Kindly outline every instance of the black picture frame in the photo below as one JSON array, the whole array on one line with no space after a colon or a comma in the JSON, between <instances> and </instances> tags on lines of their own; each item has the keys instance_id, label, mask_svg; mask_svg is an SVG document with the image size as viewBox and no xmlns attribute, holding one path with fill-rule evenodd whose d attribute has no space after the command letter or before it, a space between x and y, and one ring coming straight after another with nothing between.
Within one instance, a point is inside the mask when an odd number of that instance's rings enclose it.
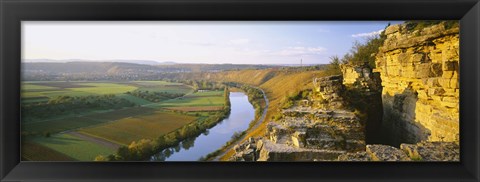
<instances>
[{"instance_id":1,"label":"black picture frame","mask_svg":"<svg viewBox=\"0 0 480 182\"><path fill-rule=\"evenodd\" d=\"M356 0L242 0L114 0L0 0L0 41L0 70L0 177L1 181L160 181L336 181L479 181L479 132L479 95L480 91L479 76L480 39L479 35L480 19L480 4L478 0ZM426 162L422 163L408 162L337 162L315 163L295 162L245 163L207 162L202 163L188 162L110 162L106 163L90 162L20 162L20 124L19 117L21 41L21 21L50 20L130 20L134 21L163 20L318 20L412 20L445 19L460 20L461 61L460 68L461 93L460 97L461 139L461 162Z\"/></svg>"}]
</instances>

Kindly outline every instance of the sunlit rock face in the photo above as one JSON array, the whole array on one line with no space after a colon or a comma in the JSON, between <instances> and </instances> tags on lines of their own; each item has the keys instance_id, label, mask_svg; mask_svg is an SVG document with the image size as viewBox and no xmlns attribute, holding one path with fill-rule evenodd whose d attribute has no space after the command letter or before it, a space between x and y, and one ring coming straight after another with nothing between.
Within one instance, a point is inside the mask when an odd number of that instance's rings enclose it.
<instances>
[{"instance_id":1,"label":"sunlit rock face","mask_svg":"<svg viewBox=\"0 0 480 182\"><path fill-rule=\"evenodd\" d=\"M385 31L387 38L375 58L376 69L372 69L369 65L341 65L342 75L314 78L313 83L314 89L311 97L289 108L282 110L282 117L277 121L268 124L265 137L250 140L238 146L236 153L230 160L237 161L402 161L459 161L460 152L459 137L459 28L445 29L443 23L419 30L408 32L404 24L389 26Z\"/></svg>"},{"instance_id":2,"label":"sunlit rock face","mask_svg":"<svg viewBox=\"0 0 480 182\"><path fill-rule=\"evenodd\" d=\"M374 94L377 92L381 91L381 85L380 74L377 72L372 72L373 70L366 62L365 64L359 65L341 64L340 67L343 77L343 84L348 87L361 90L362 92Z\"/></svg>"},{"instance_id":3,"label":"sunlit rock face","mask_svg":"<svg viewBox=\"0 0 480 182\"><path fill-rule=\"evenodd\" d=\"M407 31L405 25L397 25L389 26L385 32L387 38L376 56L376 67L374 71L380 73L382 89L383 110L384 114L383 125L391 134L390 139L397 148L402 143L416 143L422 141L443 141L448 142L459 141L459 28L453 28L446 30L444 24L439 24L411 32Z\"/></svg>"}]
</instances>

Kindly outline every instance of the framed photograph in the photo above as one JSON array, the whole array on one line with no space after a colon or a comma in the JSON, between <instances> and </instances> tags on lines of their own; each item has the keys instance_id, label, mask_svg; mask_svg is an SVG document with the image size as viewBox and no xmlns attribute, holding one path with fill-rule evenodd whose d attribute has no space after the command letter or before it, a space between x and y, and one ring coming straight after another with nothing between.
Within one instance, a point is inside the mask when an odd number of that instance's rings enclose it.
<instances>
[{"instance_id":1,"label":"framed photograph","mask_svg":"<svg viewBox=\"0 0 480 182\"><path fill-rule=\"evenodd\" d=\"M345 181L479 181L479 107L479 4L477 0L457 1L334 1L161 1L100 0L86 1L1 1L0 124L0 176L2 181L162 181L173 180L196 181L206 180Z\"/></svg>"}]
</instances>

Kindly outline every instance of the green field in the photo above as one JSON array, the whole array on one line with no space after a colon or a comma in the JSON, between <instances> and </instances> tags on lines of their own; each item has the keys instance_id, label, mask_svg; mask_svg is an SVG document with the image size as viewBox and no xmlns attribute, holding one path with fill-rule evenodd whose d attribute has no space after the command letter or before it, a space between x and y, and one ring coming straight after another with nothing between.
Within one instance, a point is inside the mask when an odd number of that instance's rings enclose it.
<instances>
[{"instance_id":1,"label":"green field","mask_svg":"<svg viewBox=\"0 0 480 182\"><path fill-rule=\"evenodd\" d=\"M70 111L37 119L22 123L22 133L28 136L22 154L23 159L36 161L51 160L56 161L71 160L90 161L99 155L108 155L117 152L108 144L128 145L133 141L137 141L141 139L153 139L176 130L187 124L209 116L210 111L217 111L223 108L224 100L222 91L197 92L193 94L193 88L184 84L159 81L103 82L79 82L44 81L40 82L22 82L22 104L29 104L37 107L47 103L51 99L56 99L60 96L80 97L85 96L99 96L107 94L111 94L135 104L134 107L128 106L118 109L85 109L77 111ZM182 97L170 99L166 98L157 102L153 102L126 93L135 91L164 92L187 94ZM84 135L101 140L108 143L101 143L76 135L71 132L77 132Z\"/></svg>"},{"instance_id":2,"label":"green field","mask_svg":"<svg viewBox=\"0 0 480 182\"><path fill-rule=\"evenodd\" d=\"M184 97L175 99L167 100L167 101L156 104L151 105L151 107L186 107L207 106L223 106L224 102L223 93L223 91L211 91L209 92L197 92L193 94L188 95Z\"/></svg>"},{"instance_id":3,"label":"green field","mask_svg":"<svg viewBox=\"0 0 480 182\"><path fill-rule=\"evenodd\" d=\"M37 137L32 139L32 142L47 147L63 154L77 160L84 161L90 161L94 160L96 156L101 155L107 155L111 154L115 152L115 150L92 142L83 140L77 137L67 134L57 134L50 137Z\"/></svg>"},{"instance_id":4,"label":"green field","mask_svg":"<svg viewBox=\"0 0 480 182\"><path fill-rule=\"evenodd\" d=\"M189 93L193 91L192 88L184 85L158 85L160 86L146 87L142 87L136 90L142 91L157 92L180 93L183 94L185 94Z\"/></svg>"},{"instance_id":5,"label":"green field","mask_svg":"<svg viewBox=\"0 0 480 182\"><path fill-rule=\"evenodd\" d=\"M22 83L22 97L24 102L33 102L29 99L36 99L36 101L46 101L50 98L61 96L83 96L94 95L115 94L124 95L125 92L138 90L143 91L158 92L179 93L186 94L192 92L192 88L181 83L174 83L162 81L143 81L121 82L114 83L98 82L61 82L54 81L50 82L26 82ZM149 104L144 101L136 100L127 97L137 103ZM43 100L38 100L39 98L43 98Z\"/></svg>"},{"instance_id":6,"label":"green field","mask_svg":"<svg viewBox=\"0 0 480 182\"><path fill-rule=\"evenodd\" d=\"M137 105L142 105L151 104L153 103L149 101L141 98L137 97L127 94L119 94L118 96L127 100L136 104Z\"/></svg>"},{"instance_id":7,"label":"green field","mask_svg":"<svg viewBox=\"0 0 480 182\"><path fill-rule=\"evenodd\" d=\"M120 94L137 89L137 87L132 86L124 84L110 83L81 83L78 85L86 86L88 87L83 87L69 88L69 90L71 90L75 92L80 92L97 95L112 94Z\"/></svg>"},{"instance_id":8,"label":"green field","mask_svg":"<svg viewBox=\"0 0 480 182\"><path fill-rule=\"evenodd\" d=\"M133 81L129 83L134 84L136 84L142 86L155 86L164 85L162 86L169 85L184 85L181 83L176 83L164 81Z\"/></svg>"},{"instance_id":9,"label":"green field","mask_svg":"<svg viewBox=\"0 0 480 182\"><path fill-rule=\"evenodd\" d=\"M49 121L33 122L24 123L22 126L22 131L28 132L32 132L42 134L47 132L51 133L55 133L78 128L84 127L101 123L107 121L105 120L101 120L96 118L94 119L83 117L67 117L67 118L48 120Z\"/></svg>"},{"instance_id":10,"label":"green field","mask_svg":"<svg viewBox=\"0 0 480 182\"><path fill-rule=\"evenodd\" d=\"M124 145L129 145L132 141L136 141L142 139L153 139L177 129L195 120L197 117L183 115L174 113L156 111L155 113L136 116L123 118L114 122L110 122L102 125L81 129L78 131L81 133L100 138L116 143Z\"/></svg>"}]
</instances>

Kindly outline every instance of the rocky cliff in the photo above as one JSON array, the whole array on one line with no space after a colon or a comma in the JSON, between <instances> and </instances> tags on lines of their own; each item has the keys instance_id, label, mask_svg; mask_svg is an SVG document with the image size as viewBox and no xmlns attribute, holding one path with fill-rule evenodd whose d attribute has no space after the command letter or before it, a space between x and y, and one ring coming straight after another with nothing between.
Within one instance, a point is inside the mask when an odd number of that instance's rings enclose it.
<instances>
[{"instance_id":1,"label":"rocky cliff","mask_svg":"<svg viewBox=\"0 0 480 182\"><path fill-rule=\"evenodd\" d=\"M417 30L412 30L404 25L389 26L385 31L386 39L376 56L376 69L372 69L368 64L360 65L340 65L343 75L313 78L314 91L308 99L297 101L292 107L281 110L282 116L279 120L269 123L264 137L253 138L235 147L235 155L229 159L233 161L459 161L460 156L459 137L459 53L459 29L454 27L446 29L443 23Z\"/></svg>"},{"instance_id":2,"label":"rocky cliff","mask_svg":"<svg viewBox=\"0 0 480 182\"><path fill-rule=\"evenodd\" d=\"M455 27L447 30L445 24L442 23L419 30L409 31L405 24L389 26L385 31L387 38L376 56L376 67L374 71L380 73L382 89L383 114L384 112L383 126L390 134L391 143L397 146L401 143L416 143L422 141L459 141L459 40L459 28Z\"/></svg>"},{"instance_id":3,"label":"rocky cliff","mask_svg":"<svg viewBox=\"0 0 480 182\"><path fill-rule=\"evenodd\" d=\"M342 76L335 76L323 77L314 79L314 93L307 103L298 102L293 106L282 111L282 117L279 121L268 123L266 134L265 138L252 139L248 142L235 147L236 155L229 160L238 161L315 161L336 160L339 155L349 152L365 151L365 142L364 125L362 125L361 119L351 110L348 103L345 99L346 90L342 82Z\"/></svg>"}]
</instances>

